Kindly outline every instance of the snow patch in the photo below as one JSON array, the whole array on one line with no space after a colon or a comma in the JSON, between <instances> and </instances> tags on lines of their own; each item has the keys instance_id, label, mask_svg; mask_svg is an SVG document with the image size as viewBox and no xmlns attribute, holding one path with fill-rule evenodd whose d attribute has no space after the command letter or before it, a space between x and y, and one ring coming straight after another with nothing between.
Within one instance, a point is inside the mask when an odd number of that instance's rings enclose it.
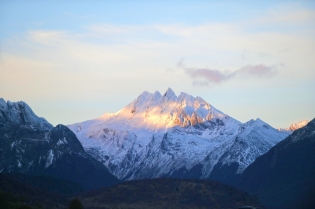
<instances>
[{"instance_id":1,"label":"snow patch","mask_svg":"<svg viewBox=\"0 0 315 209\"><path fill-rule=\"evenodd\" d=\"M17 159L18 164L17 165L20 169L22 166L21 162L18 160Z\"/></svg>"},{"instance_id":2,"label":"snow patch","mask_svg":"<svg viewBox=\"0 0 315 209\"><path fill-rule=\"evenodd\" d=\"M49 167L52 163L54 158L54 155L52 150L50 150L47 158L45 168Z\"/></svg>"},{"instance_id":3,"label":"snow patch","mask_svg":"<svg viewBox=\"0 0 315 209\"><path fill-rule=\"evenodd\" d=\"M63 145L68 143L65 137L62 139L58 139L57 145L59 145L57 146Z\"/></svg>"}]
</instances>

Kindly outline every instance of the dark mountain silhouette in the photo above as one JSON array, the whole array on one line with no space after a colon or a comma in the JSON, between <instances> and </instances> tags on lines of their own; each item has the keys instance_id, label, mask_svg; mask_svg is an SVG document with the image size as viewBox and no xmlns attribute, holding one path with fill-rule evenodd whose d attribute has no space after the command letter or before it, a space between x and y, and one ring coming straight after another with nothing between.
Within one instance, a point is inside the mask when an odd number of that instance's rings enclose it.
<instances>
[{"instance_id":1,"label":"dark mountain silhouette","mask_svg":"<svg viewBox=\"0 0 315 209\"><path fill-rule=\"evenodd\" d=\"M295 131L288 137L284 140L280 142L266 153L255 160L243 173L240 181L238 187L258 197L262 204L271 209L277 209L284 208L288 209L299 208L315 208L315 123L315 118L306 125L306 126Z\"/></svg>"}]
</instances>

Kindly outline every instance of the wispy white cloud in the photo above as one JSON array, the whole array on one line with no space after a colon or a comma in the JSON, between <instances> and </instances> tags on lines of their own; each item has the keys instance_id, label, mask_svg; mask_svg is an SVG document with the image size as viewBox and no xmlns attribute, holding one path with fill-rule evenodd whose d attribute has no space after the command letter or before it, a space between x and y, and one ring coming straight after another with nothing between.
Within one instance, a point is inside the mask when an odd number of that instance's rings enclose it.
<instances>
[{"instance_id":1,"label":"wispy white cloud","mask_svg":"<svg viewBox=\"0 0 315 209\"><path fill-rule=\"evenodd\" d=\"M141 30L147 29L149 27L143 26L130 26L122 25L120 26L108 24L97 24L99 25L95 25L87 26L86 29L95 35L103 35L128 34L139 32Z\"/></svg>"},{"instance_id":2,"label":"wispy white cloud","mask_svg":"<svg viewBox=\"0 0 315 209\"><path fill-rule=\"evenodd\" d=\"M282 24L287 23L292 25L293 24L306 22L310 21L314 21L315 17L315 11L310 9L298 9L292 8L288 10L289 9L278 8L280 9L275 9L270 11L264 16L263 17L259 17L250 21L254 24L254 23L263 24L272 24L270 25L278 24Z\"/></svg>"},{"instance_id":3,"label":"wispy white cloud","mask_svg":"<svg viewBox=\"0 0 315 209\"><path fill-rule=\"evenodd\" d=\"M65 40L68 36L69 32L65 31L41 30L32 30L27 32L27 39L29 39L29 41L34 42L38 44L42 44L48 46L61 46L61 44L63 44Z\"/></svg>"},{"instance_id":4,"label":"wispy white cloud","mask_svg":"<svg viewBox=\"0 0 315 209\"><path fill-rule=\"evenodd\" d=\"M102 44L91 43L84 35L80 34L75 34L68 31L48 31L34 30L28 32L27 37L28 43L33 44L30 48L36 57L39 58L43 57L45 60L49 59L59 63L64 61L70 64L71 62L75 63L79 63L79 62L87 64L106 63L121 62L127 57L121 53L117 53L117 50L114 50L112 46L109 46ZM42 54L44 50L44 54Z\"/></svg>"},{"instance_id":5,"label":"wispy white cloud","mask_svg":"<svg viewBox=\"0 0 315 209\"><path fill-rule=\"evenodd\" d=\"M63 12L64 15L78 19L87 19L94 18L94 16L92 15L80 15L70 12L67 11Z\"/></svg>"}]
</instances>

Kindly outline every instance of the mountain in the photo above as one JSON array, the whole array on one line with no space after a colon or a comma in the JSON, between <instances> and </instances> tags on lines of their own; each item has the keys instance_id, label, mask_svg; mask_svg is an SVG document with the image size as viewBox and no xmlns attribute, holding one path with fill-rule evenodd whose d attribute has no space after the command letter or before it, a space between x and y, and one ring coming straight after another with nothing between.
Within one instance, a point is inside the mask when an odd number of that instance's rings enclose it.
<instances>
[{"instance_id":1,"label":"mountain","mask_svg":"<svg viewBox=\"0 0 315 209\"><path fill-rule=\"evenodd\" d=\"M238 187L258 197L261 202L270 209L276 209L285 208L289 209L298 208L315 208L315 153L315 118L304 127L296 130L288 137L269 150L268 152L258 158L250 165L244 171L240 180Z\"/></svg>"},{"instance_id":2,"label":"mountain","mask_svg":"<svg viewBox=\"0 0 315 209\"><path fill-rule=\"evenodd\" d=\"M164 177L213 179L227 183L233 183L248 165L252 163L256 158L266 152L277 143L286 137L289 133L278 131L260 119L252 120L244 124L218 110L201 98L182 93L178 97L170 88L162 96L158 91L154 93L144 92L130 104L114 114L105 114L98 118L74 124L68 126L76 135L82 144L86 152L102 163L117 177L123 180Z\"/></svg>"},{"instance_id":3,"label":"mountain","mask_svg":"<svg viewBox=\"0 0 315 209\"><path fill-rule=\"evenodd\" d=\"M119 182L107 169L104 165L87 154L73 132L65 126L61 125L54 127L44 119L36 116L28 105L23 102L6 102L0 98L0 172L5 173L20 173L32 175L45 175L52 176L73 181L81 185L86 189L90 189L110 185Z\"/></svg>"},{"instance_id":4,"label":"mountain","mask_svg":"<svg viewBox=\"0 0 315 209\"><path fill-rule=\"evenodd\" d=\"M258 201L257 199L249 195L245 192L241 191L229 186L216 182L201 180L190 180L168 179L149 179L145 180L127 181L112 187L89 192L78 196L85 209L96 209L100 208L107 209L113 208L130 209L145 209L168 208L175 208L192 209L196 208L200 209L213 208L217 208L234 209L246 205L250 205L258 207L262 209L264 208Z\"/></svg>"}]
</instances>

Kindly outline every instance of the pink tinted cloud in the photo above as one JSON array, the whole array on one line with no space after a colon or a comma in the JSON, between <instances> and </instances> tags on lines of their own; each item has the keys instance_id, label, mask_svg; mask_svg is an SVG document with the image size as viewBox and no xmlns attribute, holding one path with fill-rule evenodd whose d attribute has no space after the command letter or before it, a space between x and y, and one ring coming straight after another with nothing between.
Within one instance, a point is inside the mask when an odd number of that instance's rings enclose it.
<instances>
[{"instance_id":1,"label":"pink tinted cloud","mask_svg":"<svg viewBox=\"0 0 315 209\"><path fill-rule=\"evenodd\" d=\"M267 78L271 77L276 74L276 67L275 65L271 66L268 66L261 64L257 65L248 65L230 74L229 77L246 77L244 78L251 77L257 77L261 78L262 77Z\"/></svg>"},{"instance_id":2,"label":"pink tinted cloud","mask_svg":"<svg viewBox=\"0 0 315 209\"><path fill-rule=\"evenodd\" d=\"M219 83L229 78L221 72L219 70L209 69L195 69L187 68L189 69L185 69L186 73L194 80L199 80L201 77L204 81L205 80L212 83Z\"/></svg>"},{"instance_id":3,"label":"pink tinted cloud","mask_svg":"<svg viewBox=\"0 0 315 209\"><path fill-rule=\"evenodd\" d=\"M216 69L198 68L187 68L182 66L185 72L192 78L194 86L195 85L201 85L218 84L222 82L228 81L228 80L237 78L241 79L256 78L269 78L273 76L277 73L276 70L276 65L268 66L267 66L263 64L258 64L260 65L248 65L233 72L222 72Z\"/></svg>"}]
</instances>

